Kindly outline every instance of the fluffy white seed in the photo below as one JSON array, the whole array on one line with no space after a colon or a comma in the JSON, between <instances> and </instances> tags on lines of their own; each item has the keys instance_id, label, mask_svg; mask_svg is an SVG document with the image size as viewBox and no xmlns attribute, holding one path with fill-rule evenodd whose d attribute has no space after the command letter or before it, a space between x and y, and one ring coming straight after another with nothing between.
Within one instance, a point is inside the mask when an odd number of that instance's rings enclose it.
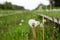
<instances>
[{"instance_id":1,"label":"fluffy white seed","mask_svg":"<svg viewBox=\"0 0 60 40\"><path fill-rule=\"evenodd\" d=\"M21 21L22 22L24 22L23 18Z\"/></svg>"},{"instance_id":2,"label":"fluffy white seed","mask_svg":"<svg viewBox=\"0 0 60 40\"><path fill-rule=\"evenodd\" d=\"M31 27L33 27L33 23L35 27L40 24L40 22L33 19L30 19L29 22L28 22Z\"/></svg>"},{"instance_id":3,"label":"fluffy white seed","mask_svg":"<svg viewBox=\"0 0 60 40\"><path fill-rule=\"evenodd\" d=\"M40 25L40 22L38 21L36 21L36 26Z\"/></svg>"},{"instance_id":4,"label":"fluffy white seed","mask_svg":"<svg viewBox=\"0 0 60 40\"><path fill-rule=\"evenodd\" d=\"M35 21L34 19L30 19L28 23L32 28L34 26L32 25L36 22Z\"/></svg>"},{"instance_id":5,"label":"fluffy white seed","mask_svg":"<svg viewBox=\"0 0 60 40\"><path fill-rule=\"evenodd\" d=\"M23 23L19 23L20 27L22 24Z\"/></svg>"}]
</instances>

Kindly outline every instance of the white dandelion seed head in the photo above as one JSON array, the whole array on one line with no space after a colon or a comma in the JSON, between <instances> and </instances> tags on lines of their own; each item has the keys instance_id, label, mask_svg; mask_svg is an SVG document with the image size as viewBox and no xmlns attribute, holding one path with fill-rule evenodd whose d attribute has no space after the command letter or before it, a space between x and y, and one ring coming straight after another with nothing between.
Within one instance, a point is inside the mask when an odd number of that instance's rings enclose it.
<instances>
[{"instance_id":1,"label":"white dandelion seed head","mask_svg":"<svg viewBox=\"0 0 60 40\"><path fill-rule=\"evenodd\" d=\"M20 27L22 24L23 23L19 23Z\"/></svg>"},{"instance_id":2,"label":"white dandelion seed head","mask_svg":"<svg viewBox=\"0 0 60 40\"><path fill-rule=\"evenodd\" d=\"M23 18L21 21L22 22L24 22Z\"/></svg>"},{"instance_id":3,"label":"white dandelion seed head","mask_svg":"<svg viewBox=\"0 0 60 40\"><path fill-rule=\"evenodd\" d=\"M41 24L40 23L39 21L36 21L36 26Z\"/></svg>"},{"instance_id":4,"label":"white dandelion seed head","mask_svg":"<svg viewBox=\"0 0 60 40\"><path fill-rule=\"evenodd\" d=\"M28 22L31 27L33 27L33 23L35 27L40 24L40 22L33 19L30 19L29 22Z\"/></svg>"},{"instance_id":5,"label":"white dandelion seed head","mask_svg":"<svg viewBox=\"0 0 60 40\"><path fill-rule=\"evenodd\" d=\"M34 19L30 19L29 21L29 25L32 27L34 26L32 26L35 22L35 20Z\"/></svg>"}]
</instances>

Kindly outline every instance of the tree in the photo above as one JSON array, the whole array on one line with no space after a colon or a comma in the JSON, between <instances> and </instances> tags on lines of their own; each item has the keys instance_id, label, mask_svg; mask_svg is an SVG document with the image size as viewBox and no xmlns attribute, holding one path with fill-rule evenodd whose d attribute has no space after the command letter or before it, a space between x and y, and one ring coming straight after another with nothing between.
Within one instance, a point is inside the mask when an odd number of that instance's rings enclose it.
<instances>
[{"instance_id":1,"label":"tree","mask_svg":"<svg viewBox=\"0 0 60 40\"><path fill-rule=\"evenodd\" d=\"M12 4L9 2L5 2L4 5L5 9L12 9Z\"/></svg>"},{"instance_id":2,"label":"tree","mask_svg":"<svg viewBox=\"0 0 60 40\"><path fill-rule=\"evenodd\" d=\"M24 10L24 7L22 6L14 5L10 2L5 2L4 4L0 4L0 9L12 10Z\"/></svg>"}]
</instances>

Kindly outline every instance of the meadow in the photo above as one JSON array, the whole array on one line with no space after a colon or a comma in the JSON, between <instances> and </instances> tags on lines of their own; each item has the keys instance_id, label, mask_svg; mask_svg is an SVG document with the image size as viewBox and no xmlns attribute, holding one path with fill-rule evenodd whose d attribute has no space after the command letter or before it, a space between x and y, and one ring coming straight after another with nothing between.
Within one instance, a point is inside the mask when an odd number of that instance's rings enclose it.
<instances>
[{"instance_id":1,"label":"meadow","mask_svg":"<svg viewBox=\"0 0 60 40\"><path fill-rule=\"evenodd\" d=\"M28 22L30 19L34 19L36 20L42 22L41 18L39 17L39 14L44 14L52 17L60 18L60 15L59 14L60 12L52 12L51 14L50 12L28 11L27 10L22 10L22 11L21 10L0 10L0 14L4 15L3 14L8 14L7 16L2 16L2 17L0 17L0 40L33 40L33 36L32 36L32 30L31 30L32 28L29 26ZM44 31L44 38L45 40L59 40L60 39L60 36L59 35L60 35L60 33L57 27L57 29L55 24L53 24L53 22L46 23L44 24L44 29L46 30ZM42 36L43 34L42 34L42 28L39 25L36 27L36 35L37 35L37 39L36 40L42 40ZM21 20L24 20L24 22L21 22ZM11 16L10 14L12 14ZM21 23L21 25L19 25ZM48 14L49 13L49 14Z\"/></svg>"}]
</instances>

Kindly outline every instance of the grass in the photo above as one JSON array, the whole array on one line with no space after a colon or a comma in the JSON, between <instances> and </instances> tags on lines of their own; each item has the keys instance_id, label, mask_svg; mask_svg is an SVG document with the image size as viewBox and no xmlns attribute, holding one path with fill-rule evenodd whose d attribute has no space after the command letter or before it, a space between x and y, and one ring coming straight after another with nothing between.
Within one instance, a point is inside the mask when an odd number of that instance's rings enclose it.
<instances>
[{"instance_id":1,"label":"grass","mask_svg":"<svg viewBox=\"0 0 60 40\"><path fill-rule=\"evenodd\" d=\"M15 15L3 16L3 17L0 17L0 40L27 40L27 37L29 40L32 40L32 38L33 36L32 35L31 27L28 24L29 19L32 19L35 18L36 20L41 22L41 20L38 15L42 13L36 11L17 11L15 10L15 11L14 10L8 10L8 11L7 10L1 10L0 13L5 14L6 11L6 14L14 14ZM53 37L53 34L54 34L53 31L58 29L55 29L53 27L55 27L55 25L52 25L53 23L49 23L49 24L47 23L45 24L45 40L51 40L51 37ZM37 33L37 40L42 40L42 30L41 30L42 28L40 28L40 26L38 26L36 27L36 33ZM58 38L56 39L59 40L60 37L58 36L60 33L58 33L58 31L56 32L56 34ZM21 23L21 21L23 18L24 22L22 23L22 25L19 25L19 23ZM45 12L43 12L45 15L51 16L51 14L47 14ZM56 15L53 12L52 14ZM2 12L1 11L2 11ZM9 12L8 11L9 11ZM16 14L15 14L16 13ZM53 16L53 15L52 15ZM54 29L54 30L53 29ZM52 33L51 33L52 32ZM51 36L52 35L52 36ZM55 37L54 38L55 38Z\"/></svg>"},{"instance_id":2,"label":"grass","mask_svg":"<svg viewBox=\"0 0 60 40\"><path fill-rule=\"evenodd\" d=\"M0 28L1 32L0 30L0 35L2 35L1 38L0 36L1 40L22 40L21 36L22 38L22 32L24 35L25 37L27 35L26 34L30 33L31 28L30 27L28 24L29 19L36 18L37 18L37 16L33 13L29 11L28 12L24 11L20 12L22 11L18 12L16 12L18 13L13 15L0 17L1 21L0 19ZM19 23L21 23L22 18L24 21L22 24L22 26L19 25ZM25 39L23 40L26 40L26 37L23 38ZM15 13L15 11L11 12L13 13ZM10 12L12 11L8 11ZM32 15L34 14L34 16ZM7 12L7 11L6 10L6 12ZM2 14L3 14L3 13L2 12ZM19 37L19 35L20 35L20 36Z\"/></svg>"},{"instance_id":3,"label":"grass","mask_svg":"<svg viewBox=\"0 0 60 40\"><path fill-rule=\"evenodd\" d=\"M60 19L60 12L47 12L43 11L45 12L35 11L37 13L43 14L51 17Z\"/></svg>"}]
</instances>

